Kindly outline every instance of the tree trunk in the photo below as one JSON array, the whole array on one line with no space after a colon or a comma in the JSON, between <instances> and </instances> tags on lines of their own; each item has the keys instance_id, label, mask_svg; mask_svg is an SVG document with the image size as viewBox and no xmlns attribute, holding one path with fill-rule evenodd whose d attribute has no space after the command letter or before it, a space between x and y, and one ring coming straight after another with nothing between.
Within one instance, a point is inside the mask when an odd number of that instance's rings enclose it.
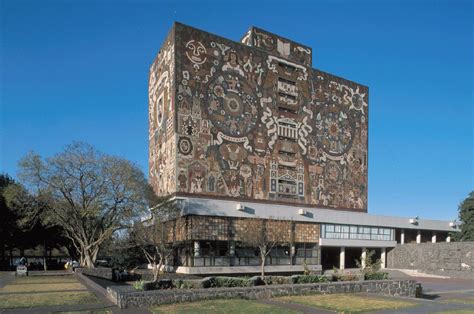
<instances>
[{"instance_id":1,"label":"tree trunk","mask_svg":"<svg viewBox=\"0 0 474 314\"><path fill-rule=\"evenodd\" d=\"M9 251L10 255L10 268L13 268L14 264L13 263L13 254L12 249L11 247Z\"/></svg>"},{"instance_id":2,"label":"tree trunk","mask_svg":"<svg viewBox=\"0 0 474 314\"><path fill-rule=\"evenodd\" d=\"M93 268L95 267L95 263L99 250L100 246L93 246L95 247L90 248L92 247L81 248L81 254L80 258L81 260L80 265L89 268Z\"/></svg>"},{"instance_id":3,"label":"tree trunk","mask_svg":"<svg viewBox=\"0 0 474 314\"><path fill-rule=\"evenodd\" d=\"M83 259L84 265L82 265L88 268L94 268L93 256L92 256L90 251L86 250L85 251L83 254L85 254L80 258Z\"/></svg>"},{"instance_id":4,"label":"tree trunk","mask_svg":"<svg viewBox=\"0 0 474 314\"><path fill-rule=\"evenodd\" d=\"M157 282L159 277L160 270L162 266L162 263L163 265L161 258L160 261L157 266L156 262L155 264L154 262L154 282Z\"/></svg>"},{"instance_id":5,"label":"tree trunk","mask_svg":"<svg viewBox=\"0 0 474 314\"><path fill-rule=\"evenodd\" d=\"M47 256L47 245L45 240L43 244L44 246L44 254L43 261L44 271L47 271L47 262L46 264Z\"/></svg>"},{"instance_id":6,"label":"tree trunk","mask_svg":"<svg viewBox=\"0 0 474 314\"><path fill-rule=\"evenodd\" d=\"M265 268L265 256L263 255L261 255L261 276L263 281L265 274L264 266Z\"/></svg>"}]
</instances>

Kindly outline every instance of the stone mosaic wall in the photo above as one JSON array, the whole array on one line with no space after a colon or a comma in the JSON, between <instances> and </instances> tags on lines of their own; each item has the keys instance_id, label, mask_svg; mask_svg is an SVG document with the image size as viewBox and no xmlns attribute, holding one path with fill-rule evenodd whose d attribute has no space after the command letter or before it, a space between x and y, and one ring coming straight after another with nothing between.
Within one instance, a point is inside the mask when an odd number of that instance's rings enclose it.
<instances>
[{"instance_id":1,"label":"stone mosaic wall","mask_svg":"<svg viewBox=\"0 0 474 314\"><path fill-rule=\"evenodd\" d=\"M471 273L474 268L474 242L440 242L440 243L400 244L391 250L387 252L387 268L410 269L414 269L426 271L465 271Z\"/></svg>"},{"instance_id":2,"label":"stone mosaic wall","mask_svg":"<svg viewBox=\"0 0 474 314\"><path fill-rule=\"evenodd\" d=\"M253 219L206 216L187 216L178 223L176 230L179 230L179 237L178 241L187 240L202 240L225 241L231 240L240 241L242 234L251 231L247 229L255 225L247 223ZM277 235L280 240L290 242L293 238L296 243L318 243L319 239L319 224L282 221L274 220L267 220L266 225L268 232ZM189 237L183 238L184 234Z\"/></svg>"},{"instance_id":3,"label":"stone mosaic wall","mask_svg":"<svg viewBox=\"0 0 474 314\"><path fill-rule=\"evenodd\" d=\"M246 44L234 42L181 24L175 24L175 98L169 102L169 113L174 113L174 120L175 144L172 137L161 137L162 144L154 155L156 160L150 167L150 177L157 192L163 194L173 193L272 201L316 205L322 207L367 211L367 151L368 87L308 67L311 63L311 49L255 28L241 40ZM167 162L166 157L174 159L176 153L176 169ZM168 115L166 129L173 125L172 118ZM173 49L171 44L165 44L162 50ZM154 102L150 99L150 111Z\"/></svg>"},{"instance_id":4,"label":"stone mosaic wall","mask_svg":"<svg viewBox=\"0 0 474 314\"><path fill-rule=\"evenodd\" d=\"M255 27L251 27L241 40L242 43L248 46L256 47L264 50L271 54L308 66L312 66L312 48L303 45Z\"/></svg>"},{"instance_id":5,"label":"stone mosaic wall","mask_svg":"<svg viewBox=\"0 0 474 314\"><path fill-rule=\"evenodd\" d=\"M149 76L149 88L148 92L149 100L149 180L157 194L161 195L166 194L176 189L176 139L174 118L175 114L174 89L175 52L174 43L174 29L172 29L155 59L150 67Z\"/></svg>"}]
</instances>

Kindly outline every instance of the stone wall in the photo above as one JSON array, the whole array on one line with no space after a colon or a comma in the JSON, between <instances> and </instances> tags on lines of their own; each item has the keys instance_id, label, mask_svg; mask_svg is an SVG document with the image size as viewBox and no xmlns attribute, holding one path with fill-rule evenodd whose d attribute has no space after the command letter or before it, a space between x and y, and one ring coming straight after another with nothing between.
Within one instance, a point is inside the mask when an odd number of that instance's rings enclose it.
<instances>
[{"instance_id":1,"label":"stone wall","mask_svg":"<svg viewBox=\"0 0 474 314\"><path fill-rule=\"evenodd\" d=\"M442 243L431 243L409 244L398 245L387 253L387 267L391 268L406 269L414 269L430 271L471 271L474 266L474 242L452 242L448 243L444 242Z\"/></svg>"},{"instance_id":2,"label":"stone wall","mask_svg":"<svg viewBox=\"0 0 474 314\"><path fill-rule=\"evenodd\" d=\"M175 289L171 290L138 291L130 286L111 286L107 287L108 298L115 303L121 308L126 308L131 306L138 307L146 307L155 305L213 299L228 299L232 298L249 299L264 299L281 296L327 293L352 293L363 292L391 296L396 296L415 297L416 281L412 280L384 280L382 281L365 281L343 282L287 285L262 286L239 288L217 288L199 289L179 290Z\"/></svg>"},{"instance_id":3,"label":"stone wall","mask_svg":"<svg viewBox=\"0 0 474 314\"><path fill-rule=\"evenodd\" d=\"M102 278L110 280L112 280L112 269L110 268L100 267L102 268L76 268L75 271L77 273L81 273L85 275L90 276Z\"/></svg>"}]
</instances>

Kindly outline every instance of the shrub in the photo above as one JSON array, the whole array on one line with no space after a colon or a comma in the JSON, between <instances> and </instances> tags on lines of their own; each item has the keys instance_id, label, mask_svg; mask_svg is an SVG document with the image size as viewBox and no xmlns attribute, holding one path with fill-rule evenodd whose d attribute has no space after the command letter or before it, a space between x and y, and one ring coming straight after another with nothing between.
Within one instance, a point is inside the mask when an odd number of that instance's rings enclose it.
<instances>
[{"instance_id":1,"label":"shrub","mask_svg":"<svg viewBox=\"0 0 474 314\"><path fill-rule=\"evenodd\" d=\"M144 290L144 286L146 282L143 280L138 280L133 283L133 287L137 290L141 290L142 291Z\"/></svg>"},{"instance_id":2,"label":"shrub","mask_svg":"<svg viewBox=\"0 0 474 314\"><path fill-rule=\"evenodd\" d=\"M206 277L201 280L200 285L202 288L206 288L215 287L215 277Z\"/></svg>"},{"instance_id":3,"label":"shrub","mask_svg":"<svg viewBox=\"0 0 474 314\"><path fill-rule=\"evenodd\" d=\"M256 286L265 285L265 283L260 276L254 276L250 278L249 277L250 286Z\"/></svg>"},{"instance_id":4,"label":"shrub","mask_svg":"<svg viewBox=\"0 0 474 314\"><path fill-rule=\"evenodd\" d=\"M364 280L385 280L390 279L390 277L388 273L384 272L374 272L376 273L365 274L364 278L366 279Z\"/></svg>"},{"instance_id":5,"label":"shrub","mask_svg":"<svg viewBox=\"0 0 474 314\"><path fill-rule=\"evenodd\" d=\"M344 273L337 277L337 281L357 281L359 280L359 276L357 274L351 273Z\"/></svg>"},{"instance_id":6,"label":"shrub","mask_svg":"<svg viewBox=\"0 0 474 314\"><path fill-rule=\"evenodd\" d=\"M251 281L249 279L245 278L224 277L216 277L213 284L214 287L248 287L251 285Z\"/></svg>"},{"instance_id":7,"label":"shrub","mask_svg":"<svg viewBox=\"0 0 474 314\"><path fill-rule=\"evenodd\" d=\"M363 277L359 278L359 277L357 274L349 272L347 273L345 273L341 270L335 267L333 267L333 281L354 281L363 280Z\"/></svg>"},{"instance_id":8,"label":"shrub","mask_svg":"<svg viewBox=\"0 0 474 314\"><path fill-rule=\"evenodd\" d=\"M290 283L292 283L291 278L292 277L278 276L265 276L263 280L266 285L287 284Z\"/></svg>"},{"instance_id":9,"label":"shrub","mask_svg":"<svg viewBox=\"0 0 474 314\"><path fill-rule=\"evenodd\" d=\"M298 284L310 283L314 283L327 282L328 280L325 276L315 275L303 275L299 276L295 276L293 280L297 280L294 282Z\"/></svg>"},{"instance_id":10,"label":"shrub","mask_svg":"<svg viewBox=\"0 0 474 314\"><path fill-rule=\"evenodd\" d=\"M190 289L194 288L194 284L192 282L185 280L184 280L178 279L180 280L175 280L173 283L173 287L177 288L178 289Z\"/></svg>"}]
</instances>

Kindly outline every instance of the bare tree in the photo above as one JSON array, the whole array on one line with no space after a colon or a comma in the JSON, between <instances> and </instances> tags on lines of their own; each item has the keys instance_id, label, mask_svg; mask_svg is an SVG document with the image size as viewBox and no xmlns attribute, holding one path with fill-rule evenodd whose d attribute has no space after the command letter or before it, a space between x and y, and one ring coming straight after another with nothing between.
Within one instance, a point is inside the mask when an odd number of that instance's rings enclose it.
<instances>
[{"instance_id":1,"label":"bare tree","mask_svg":"<svg viewBox=\"0 0 474 314\"><path fill-rule=\"evenodd\" d=\"M258 248L261 265L261 275L263 279L265 275L265 264L266 258L275 246L280 245L288 244L291 242L292 228L290 221L270 219L257 218L253 219L245 219L243 222L243 230L238 236L243 245Z\"/></svg>"},{"instance_id":2,"label":"bare tree","mask_svg":"<svg viewBox=\"0 0 474 314\"><path fill-rule=\"evenodd\" d=\"M101 245L105 241L117 230L129 227L132 223L148 206L149 200L152 193L141 170L136 166L127 160L98 152L91 145L76 142L66 147L64 151L50 158L44 159L37 154L31 153L21 160L19 164L20 170L19 177L33 198L29 201L21 196L27 194L19 188L13 200L17 200L16 204L33 219L40 217L44 223L62 227L67 238L71 240L80 257L80 264L87 267L93 267Z\"/></svg>"},{"instance_id":3,"label":"bare tree","mask_svg":"<svg viewBox=\"0 0 474 314\"><path fill-rule=\"evenodd\" d=\"M144 221L136 222L131 230L130 235L132 240L143 252L147 260L152 267L153 277L155 282L158 280L161 269L167 262L173 254L177 244L177 233L183 228L180 224L183 220L179 217L180 211L176 203L168 198L159 198L157 205L150 210L150 218Z\"/></svg>"}]
</instances>

